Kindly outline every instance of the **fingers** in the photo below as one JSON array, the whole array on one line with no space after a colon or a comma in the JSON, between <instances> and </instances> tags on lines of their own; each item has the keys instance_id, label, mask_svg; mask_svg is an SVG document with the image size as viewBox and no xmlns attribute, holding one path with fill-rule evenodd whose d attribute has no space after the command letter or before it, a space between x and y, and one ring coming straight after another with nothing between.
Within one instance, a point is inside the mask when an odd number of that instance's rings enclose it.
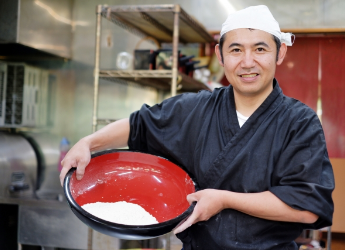
<instances>
[{"instance_id":1,"label":"fingers","mask_svg":"<svg viewBox=\"0 0 345 250\"><path fill-rule=\"evenodd\" d=\"M64 158L61 162L62 166L62 169L60 175L60 182L63 187L63 185L64 179L69 170L73 167L77 167L76 174L76 178L77 180L81 180L84 175L86 166L87 166L90 161L91 157L91 154L89 144L84 140L82 139L74 145L68 152Z\"/></svg>"},{"instance_id":2,"label":"fingers","mask_svg":"<svg viewBox=\"0 0 345 250\"><path fill-rule=\"evenodd\" d=\"M194 201L198 201L199 200L199 196L197 191L196 193L194 193L187 195L187 200L189 203L190 204L194 202Z\"/></svg>"},{"instance_id":3,"label":"fingers","mask_svg":"<svg viewBox=\"0 0 345 250\"><path fill-rule=\"evenodd\" d=\"M189 227L199 221L198 220L199 215L196 209L195 208L191 215L186 221L176 228L175 228L173 232L174 232L175 235L183 231Z\"/></svg>"},{"instance_id":4,"label":"fingers","mask_svg":"<svg viewBox=\"0 0 345 250\"><path fill-rule=\"evenodd\" d=\"M64 179L67 173L72 167L76 167L76 178L77 180L81 180L83 178L85 171L85 169L88 163L88 161L80 160L76 162L77 161L64 161L66 160L62 161L63 167L60 174L60 180L62 187L63 185Z\"/></svg>"},{"instance_id":5,"label":"fingers","mask_svg":"<svg viewBox=\"0 0 345 250\"><path fill-rule=\"evenodd\" d=\"M192 213L187 220L180 225L176 228L174 230L174 234L177 234L183 231L189 227L193 224L199 221L198 219L200 215L199 211L198 213L197 205L196 205ZM187 200L190 204L195 201L198 201L198 195L197 193L194 193L187 195Z\"/></svg>"},{"instance_id":6,"label":"fingers","mask_svg":"<svg viewBox=\"0 0 345 250\"><path fill-rule=\"evenodd\" d=\"M85 171L86 164L82 162L79 162L78 167L77 165L76 176L77 180L81 180L84 175Z\"/></svg>"},{"instance_id":7,"label":"fingers","mask_svg":"<svg viewBox=\"0 0 345 250\"><path fill-rule=\"evenodd\" d=\"M191 226L191 225L200 221L207 221L213 216L219 213L223 209L224 209L221 197L222 197L224 191L211 189L206 189L188 195L187 198L188 202L191 203L196 201L197 203L195 207L191 216L183 223L177 227L174 231L175 234L179 233Z\"/></svg>"},{"instance_id":8,"label":"fingers","mask_svg":"<svg viewBox=\"0 0 345 250\"><path fill-rule=\"evenodd\" d=\"M62 187L63 185L64 179L67 173L72 167L77 167L74 165L77 165L70 162L63 160L61 163L63 167L60 173L60 182Z\"/></svg>"},{"instance_id":9,"label":"fingers","mask_svg":"<svg viewBox=\"0 0 345 250\"><path fill-rule=\"evenodd\" d=\"M60 173L60 181L62 187L63 185L64 179L66 175L70 168L65 167L63 168L62 169Z\"/></svg>"},{"instance_id":10,"label":"fingers","mask_svg":"<svg viewBox=\"0 0 345 250\"><path fill-rule=\"evenodd\" d=\"M199 213L197 211L196 207L195 207L192 213L187 220L180 225L176 228L173 230L174 234L177 234L183 231L189 227L193 224L197 222L198 222ZM197 201L198 196L196 193L192 193L192 194L187 195L187 200L190 204L195 201Z\"/></svg>"}]
</instances>

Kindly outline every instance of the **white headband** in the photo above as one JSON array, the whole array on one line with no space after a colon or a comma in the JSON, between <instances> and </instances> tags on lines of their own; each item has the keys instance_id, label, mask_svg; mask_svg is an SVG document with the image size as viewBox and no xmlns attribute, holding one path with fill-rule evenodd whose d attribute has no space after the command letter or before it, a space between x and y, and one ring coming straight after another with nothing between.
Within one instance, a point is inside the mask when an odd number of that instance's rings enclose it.
<instances>
[{"instance_id":1,"label":"white headband","mask_svg":"<svg viewBox=\"0 0 345 250\"><path fill-rule=\"evenodd\" d=\"M274 18L267 6L263 5L258 6L252 6L235 12L229 15L225 22L223 23L220 35L222 36L226 33L232 30L243 28L248 28L261 30L269 33L280 39L281 43L285 43L288 46L292 46L293 42L291 38L294 34L281 32L278 22Z\"/></svg>"}]
</instances>

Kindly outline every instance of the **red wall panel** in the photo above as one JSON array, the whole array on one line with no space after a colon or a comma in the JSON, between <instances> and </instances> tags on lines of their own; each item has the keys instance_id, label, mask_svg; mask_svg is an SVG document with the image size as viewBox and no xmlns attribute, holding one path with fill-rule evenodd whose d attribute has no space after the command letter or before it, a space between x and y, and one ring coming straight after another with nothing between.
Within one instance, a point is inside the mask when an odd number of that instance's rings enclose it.
<instances>
[{"instance_id":1,"label":"red wall panel","mask_svg":"<svg viewBox=\"0 0 345 250\"><path fill-rule=\"evenodd\" d=\"M277 66L276 73L276 77L285 95L289 96L301 101L316 111L318 95L318 72L319 50L319 39L308 37L297 37L292 47L288 47L286 56L283 62L280 66Z\"/></svg>"},{"instance_id":2,"label":"red wall panel","mask_svg":"<svg viewBox=\"0 0 345 250\"><path fill-rule=\"evenodd\" d=\"M330 37L320 39L322 55L322 80L321 78L322 86L322 121L325 133L329 155L334 158L345 158L345 110L344 112L345 104L345 37Z\"/></svg>"},{"instance_id":3,"label":"red wall panel","mask_svg":"<svg viewBox=\"0 0 345 250\"><path fill-rule=\"evenodd\" d=\"M293 46L288 48L286 57L282 65L277 67L276 77L286 95L299 100L311 107L316 111L317 107L318 91L319 56L321 56L321 88L322 110L322 122L325 134L329 156L333 158L345 158L345 113L343 109L345 108L345 36L325 36L323 37L297 37Z\"/></svg>"}]
</instances>

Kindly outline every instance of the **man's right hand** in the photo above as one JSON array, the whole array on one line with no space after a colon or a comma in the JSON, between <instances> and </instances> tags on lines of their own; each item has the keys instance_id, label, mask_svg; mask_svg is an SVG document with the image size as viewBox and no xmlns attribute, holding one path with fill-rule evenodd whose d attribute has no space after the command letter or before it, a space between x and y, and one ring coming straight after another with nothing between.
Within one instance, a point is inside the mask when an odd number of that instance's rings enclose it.
<instances>
[{"instance_id":1,"label":"man's right hand","mask_svg":"<svg viewBox=\"0 0 345 250\"><path fill-rule=\"evenodd\" d=\"M90 161L91 157L91 151L95 152L110 149L125 147L127 146L130 130L129 118L125 118L109 124L92 134L83 138L74 145L69 151L64 158L61 163L63 167L60 174L60 180L62 187L63 185L64 179L68 171L73 167L77 167L76 174L77 180L79 180L83 177L86 167Z\"/></svg>"},{"instance_id":2,"label":"man's right hand","mask_svg":"<svg viewBox=\"0 0 345 250\"><path fill-rule=\"evenodd\" d=\"M62 169L60 174L60 178L61 186L63 186L64 179L67 173L72 167L76 167L77 168L76 172L76 176L77 180L79 180L83 177L85 170L86 167L90 161L91 157L90 147L88 142L86 138L83 138L74 145L69 151L64 158L61 163L62 165Z\"/></svg>"}]
</instances>

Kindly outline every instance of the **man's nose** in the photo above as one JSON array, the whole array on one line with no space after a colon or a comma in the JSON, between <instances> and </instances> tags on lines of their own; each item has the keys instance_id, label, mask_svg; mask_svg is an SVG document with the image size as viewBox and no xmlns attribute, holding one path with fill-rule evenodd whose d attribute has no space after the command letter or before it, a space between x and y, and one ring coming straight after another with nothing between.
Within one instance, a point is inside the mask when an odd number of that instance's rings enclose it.
<instances>
[{"instance_id":1,"label":"man's nose","mask_svg":"<svg viewBox=\"0 0 345 250\"><path fill-rule=\"evenodd\" d=\"M242 59L241 63L241 67L244 68L253 68L255 65L254 55L250 52L245 52Z\"/></svg>"}]
</instances>

